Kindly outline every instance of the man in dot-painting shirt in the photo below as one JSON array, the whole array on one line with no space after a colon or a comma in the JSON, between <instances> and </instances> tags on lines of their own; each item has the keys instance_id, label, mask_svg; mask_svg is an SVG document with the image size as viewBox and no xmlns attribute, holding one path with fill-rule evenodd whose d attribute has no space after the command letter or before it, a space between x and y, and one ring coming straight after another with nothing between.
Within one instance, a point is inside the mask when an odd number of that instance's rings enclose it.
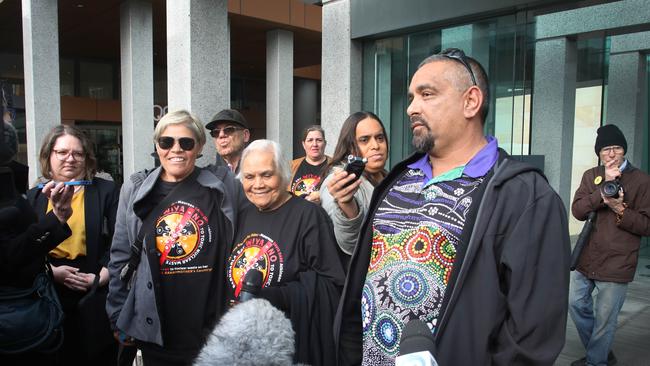
<instances>
[{"instance_id":1,"label":"man in dot-painting shirt","mask_svg":"<svg viewBox=\"0 0 650 366\"><path fill-rule=\"evenodd\" d=\"M353 256L335 324L338 365L393 365L400 352L400 338L408 321L420 320L430 328L436 347L434 356L440 365L553 365L564 344L567 309L570 247L566 213L563 204L539 170L509 158L494 137L483 134L489 102L487 77L481 65L458 49L449 49L425 59L414 74L410 85L408 110L416 153L397 165L376 189Z\"/></svg>"}]
</instances>

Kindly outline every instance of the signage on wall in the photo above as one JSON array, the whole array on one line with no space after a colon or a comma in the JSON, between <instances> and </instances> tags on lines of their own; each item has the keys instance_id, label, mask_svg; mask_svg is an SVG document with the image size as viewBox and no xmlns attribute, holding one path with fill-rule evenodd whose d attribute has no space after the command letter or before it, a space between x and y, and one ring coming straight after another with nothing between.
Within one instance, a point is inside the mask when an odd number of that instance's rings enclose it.
<instances>
[{"instance_id":1,"label":"signage on wall","mask_svg":"<svg viewBox=\"0 0 650 366\"><path fill-rule=\"evenodd\" d=\"M168 106L154 105L154 121L157 122L163 117L167 114L168 110Z\"/></svg>"}]
</instances>

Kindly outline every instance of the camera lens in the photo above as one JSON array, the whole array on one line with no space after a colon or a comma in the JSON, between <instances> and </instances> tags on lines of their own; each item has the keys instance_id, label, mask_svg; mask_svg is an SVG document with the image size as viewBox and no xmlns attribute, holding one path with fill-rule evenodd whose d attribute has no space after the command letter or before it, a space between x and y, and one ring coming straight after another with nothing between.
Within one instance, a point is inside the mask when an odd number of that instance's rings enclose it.
<instances>
[{"instance_id":1,"label":"camera lens","mask_svg":"<svg viewBox=\"0 0 650 366\"><path fill-rule=\"evenodd\" d=\"M604 196L607 197L614 198L618 198L619 195L620 185L617 181L605 181L602 186L601 190Z\"/></svg>"}]
</instances>

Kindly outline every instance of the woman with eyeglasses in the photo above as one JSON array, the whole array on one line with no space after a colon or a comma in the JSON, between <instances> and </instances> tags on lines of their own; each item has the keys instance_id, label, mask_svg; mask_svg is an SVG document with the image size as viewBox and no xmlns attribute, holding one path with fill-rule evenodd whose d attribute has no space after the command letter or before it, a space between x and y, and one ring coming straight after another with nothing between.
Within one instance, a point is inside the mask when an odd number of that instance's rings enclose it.
<instances>
[{"instance_id":1,"label":"woman with eyeglasses","mask_svg":"<svg viewBox=\"0 0 650 366\"><path fill-rule=\"evenodd\" d=\"M238 211L247 204L241 185L227 167L198 168L194 165L207 139L201 121L191 113L181 110L169 113L160 120L154 131L154 142L161 165L153 171L136 173L122 186L109 266L110 280L107 309L117 340L127 346L135 344L142 352L145 365L190 365L198 353L207 335L225 307L225 265L236 227Z\"/></svg>"},{"instance_id":2,"label":"woman with eyeglasses","mask_svg":"<svg viewBox=\"0 0 650 366\"><path fill-rule=\"evenodd\" d=\"M305 156L291 161L291 176L288 189L293 195L304 198L309 201L320 204L320 188L325 168L329 161L329 157L325 156L325 148L327 143L325 137L325 133L321 126L314 125L305 129L302 136L302 144L305 152Z\"/></svg>"},{"instance_id":3,"label":"woman with eyeglasses","mask_svg":"<svg viewBox=\"0 0 650 366\"><path fill-rule=\"evenodd\" d=\"M118 190L113 182L95 177L96 161L93 144L83 132L73 126L58 125L47 134L41 146L39 158L42 178L47 181L64 182L81 181L81 185L75 185L71 205L73 213L67 222L72 232L71 236L49 252L48 259L52 267L55 286L65 313L64 342L56 357L56 364L63 365L91 364L102 365L115 364L117 344L112 338L104 308L109 274L107 269L111 239L114 228L118 199ZM27 198L41 220L53 208L52 202L42 192L41 187L35 187L27 192Z\"/></svg>"},{"instance_id":4,"label":"woman with eyeglasses","mask_svg":"<svg viewBox=\"0 0 650 366\"><path fill-rule=\"evenodd\" d=\"M386 175L385 165L388 157L388 138L384 126L379 117L372 112L354 112L347 118L342 127L332 160L328 167L329 172L322 184L321 191L321 205L327 211L333 222L335 235L340 249L349 257L353 252L356 245L357 237L374 189L383 179ZM345 167L350 156L366 159L364 170L360 176L346 173Z\"/></svg>"}]
</instances>

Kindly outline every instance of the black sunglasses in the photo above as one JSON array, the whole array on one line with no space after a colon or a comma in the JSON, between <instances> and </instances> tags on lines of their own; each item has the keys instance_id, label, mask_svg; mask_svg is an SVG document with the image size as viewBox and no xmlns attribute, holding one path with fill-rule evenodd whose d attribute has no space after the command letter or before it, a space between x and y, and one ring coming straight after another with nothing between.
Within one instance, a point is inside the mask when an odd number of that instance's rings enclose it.
<instances>
[{"instance_id":1,"label":"black sunglasses","mask_svg":"<svg viewBox=\"0 0 650 366\"><path fill-rule=\"evenodd\" d=\"M229 127L221 128L215 128L210 131L210 135L215 138L219 136L221 131L223 131L225 135L229 136L233 134L234 132L239 130L243 130L243 128L234 126L227 126Z\"/></svg>"},{"instance_id":2,"label":"black sunglasses","mask_svg":"<svg viewBox=\"0 0 650 366\"><path fill-rule=\"evenodd\" d=\"M440 55L454 60L458 61L463 64L469 73L474 86L477 86L476 78L468 62L468 58L463 51L457 48L448 48L441 52Z\"/></svg>"},{"instance_id":3,"label":"black sunglasses","mask_svg":"<svg viewBox=\"0 0 650 366\"><path fill-rule=\"evenodd\" d=\"M195 143L196 143L194 139L189 137L181 137L177 139L173 137L167 136L160 136L157 141L160 148L166 150L170 149L174 146L176 141L178 141L179 145L182 150L187 151L191 150L195 147Z\"/></svg>"}]
</instances>

